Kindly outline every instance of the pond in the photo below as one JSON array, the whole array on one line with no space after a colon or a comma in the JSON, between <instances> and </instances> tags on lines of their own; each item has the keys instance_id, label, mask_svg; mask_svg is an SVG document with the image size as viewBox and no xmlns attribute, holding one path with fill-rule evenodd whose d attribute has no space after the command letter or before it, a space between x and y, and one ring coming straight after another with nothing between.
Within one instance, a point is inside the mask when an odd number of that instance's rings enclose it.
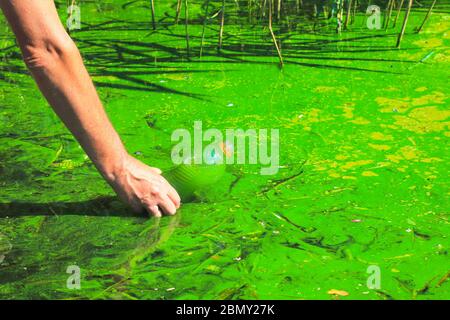
<instances>
[{"instance_id":1,"label":"pond","mask_svg":"<svg viewBox=\"0 0 450 320\"><path fill-rule=\"evenodd\" d=\"M448 86L450 17L448 5L438 5L421 33L415 33L432 1L421 1L424 7L413 7L400 49L394 48L401 25L378 30L367 29L365 9L361 3L347 30L336 33L334 20L303 13L295 20L282 16L272 25L284 60L282 69L266 20L245 16L232 0L227 3L221 51L217 49L220 26L221 1L211 1L203 35L204 1L189 1L189 47L187 51L183 9L176 25L176 1L155 1L155 31L152 27L149 1L81 1L81 29L71 31L108 114L130 152L147 164L166 170L171 169L171 133L178 129L192 130L195 121L201 121L204 129L279 129L279 169L275 175L260 175L261 165L232 163L218 182L198 194L196 200L184 204L176 216L156 219L136 215L120 203L73 138L45 102L21 60L21 56L9 27L0 30L0 297L6 299L450 299L448 174L449 136ZM80 289L66 285L74 265L81 272ZM368 287L372 269L380 272L380 287ZM62 21L67 18L65 1L58 1Z\"/></svg>"}]
</instances>

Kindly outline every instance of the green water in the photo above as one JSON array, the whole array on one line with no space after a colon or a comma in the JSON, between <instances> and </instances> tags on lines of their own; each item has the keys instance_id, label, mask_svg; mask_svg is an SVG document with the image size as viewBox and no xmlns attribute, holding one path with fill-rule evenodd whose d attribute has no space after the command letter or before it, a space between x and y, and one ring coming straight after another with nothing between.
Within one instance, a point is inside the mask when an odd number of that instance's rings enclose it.
<instances>
[{"instance_id":1,"label":"green water","mask_svg":"<svg viewBox=\"0 0 450 320\"><path fill-rule=\"evenodd\" d=\"M413 11L401 49L393 49L398 29L371 31L364 27L364 17L359 15L348 31L336 35L332 21L328 26L322 21L314 31L310 20L289 31L278 25L274 29L282 43L285 66L282 71L267 28L239 23L225 24L223 52L217 54L218 19L211 19L206 30L204 56L199 60L202 9L192 3L190 32L191 60L187 59L183 25L174 25L174 4L157 4L158 29L152 32L147 2L106 1L101 4L81 3L83 29L72 33L107 111L131 154L147 163L167 171L171 166L171 133L178 128L192 129L195 120L202 120L204 128L276 128L280 130L280 170L276 176L259 175L260 165L231 165L219 183L200 194L196 201L185 204L176 216L158 220L135 216L119 202L71 136L44 101L24 67L10 30L0 28L0 298L13 299L332 299L450 299L449 220L448 155L449 124L448 92L450 20L447 7L438 9L420 35L412 31L423 19L424 9ZM81 290L66 289L67 267L74 264L81 268ZM381 269L381 289L367 288L367 267L374 265ZM346 291L347 296L327 293L332 290ZM58 8L64 20L65 7ZM431 53L423 63L418 62Z\"/></svg>"}]
</instances>

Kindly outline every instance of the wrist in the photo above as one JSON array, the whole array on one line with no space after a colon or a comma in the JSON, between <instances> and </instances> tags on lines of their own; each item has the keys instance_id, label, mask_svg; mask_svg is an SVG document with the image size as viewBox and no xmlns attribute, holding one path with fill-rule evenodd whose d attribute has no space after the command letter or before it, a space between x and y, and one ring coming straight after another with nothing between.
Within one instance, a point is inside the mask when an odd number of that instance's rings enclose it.
<instances>
[{"instance_id":1,"label":"wrist","mask_svg":"<svg viewBox=\"0 0 450 320\"><path fill-rule=\"evenodd\" d=\"M97 161L96 166L101 174L108 182L112 183L116 181L124 172L127 165L129 156L127 152L124 150L113 157L107 157L103 160Z\"/></svg>"}]
</instances>

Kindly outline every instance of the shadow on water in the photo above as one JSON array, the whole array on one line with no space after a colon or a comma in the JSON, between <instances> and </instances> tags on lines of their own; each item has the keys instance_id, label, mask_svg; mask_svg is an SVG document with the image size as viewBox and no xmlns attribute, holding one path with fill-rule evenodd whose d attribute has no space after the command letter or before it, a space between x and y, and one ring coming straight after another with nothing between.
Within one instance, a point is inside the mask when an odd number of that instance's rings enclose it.
<instances>
[{"instance_id":1,"label":"shadow on water","mask_svg":"<svg viewBox=\"0 0 450 320\"><path fill-rule=\"evenodd\" d=\"M145 213L139 214L135 213L119 201L118 197L108 196L106 197L100 197L85 201L71 202L51 202L47 203L25 202L15 201L3 203L0 203L0 218L12 218L32 216L57 216L61 215L96 216L137 217L147 217Z\"/></svg>"},{"instance_id":2,"label":"shadow on water","mask_svg":"<svg viewBox=\"0 0 450 320\"><path fill-rule=\"evenodd\" d=\"M181 66L187 62L187 57L183 50L163 45L159 43L136 41L111 40L78 40L80 48L97 48L96 53L87 53L86 55L91 61L88 65L95 68L146 68L150 70L141 74L163 74L169 72L159 69L174 64ZM317 67L338 69L350 71L358 71L382 73L396 73L389 70L352 67L336 64L342 61L359 61L379 63L413 63L413 61L404 61L397 59L358 57L353 54L372 52L390 52L392 48L380 46L375 48L370 44L360 44L349 49L340 49L339 54L349 54L350 56L339 57L323 55L328 53L335 54L336 50L325 46L332 44L354 42L377 38L392 37L391 34L382 35L357 37L349 39L329 40L320 40L297 42L290 41L290 45L284 48L283 53L286 62L307 67ZM239 43L230 42L219 51L212 45L205 45L203 57L208 59L197 60L200 48L192 46L190 63L213 64L232 64L239 63L264 65L274 63L257 58L266 58L273 49L271 43L254 43L250 41L246 42L241 38ZM100 71L98 75L112 75L124 81L131 82L133 86L121 86L119 87L140 90L147 89L147 90L185 95L194 98L201 99L201 95L182 92L131 76L129 72L113 72ZM302 60L327 60L335 63L334 65L324 64L319 62L313 63L304 63ZM162 52L164 56L157 58L148 53L153 51ZM219 70L199 70L195 72L219 72ZM193 72L185 68L181 68L178 72ZM164 34L169 37L180 37L180 35ZM195 41L195 37L191 35L191 40ZM143 88L136 86L136 84L142 85ZM157 71L150 71L153 69L157 67ZM99 86L106 86L102 82Z\"/></svg>"},{"instance_id":3,"label":"shadow on water","mask_svg":"<svg viewBox=\"0 0 450 320\"><path fill-rule=\"evenodd\" d=\"M274 48L264 21L262 25L249 24L245 15L238 10L234 13L229 12L230 17L223 34L223 50L217 50L216 38L207 38L201 50L202 36L194 31L190 36L190 56L184 46L185 36L183 28L176 28L174 11L165 12L158 21L158 29L152 32L149 21L135 21L128 19L110 18L106 21L95 23L82 22L83 28L71 34L85 58L87 66L93 76L112 76L121 82L100 81L94 78L95 85L99 87L180 95L194 99L207 100L206 95L172 88L167 84L142 78L151 75L161 75L176 72L184 73L201 72L220 72L220 70L190 70L190 65L200 63L206 65L217 64L233 64L240 63L265 65L274 63L264 58L275 56ZM310 68L320 68L346 71L400 74L392 71L393 64L410 63L415 62L375 57L367 57L367 52L388 52L395 49L387 45L395 40L396 35L395 30L380 34L370 34L361 29L362 35L339 36L334 33L330 20L320 19L320 30L307 29L312 20L297 17L287 24L280 20L276 34L283 46L282 50L285 63ZM12 82L11 76L27 73L20 56L17 46L11 45L1 50L0 70L4 73L0 77L1 82ZM339 63L343 62L374 62L376 67L350 67ZM141 1L129 1L122 6L123 11L133 7L148 7L148 3ZM189 23L194 28L199 28L204 24L202 14L197 17L191 17ZM209 20L205 28L209 34L216 34L218 29L217 21ZM138 40L134 40L133 31L141 34ZM235 26L240 26L238 34L233 32ZM148 40L155 35L159 36L154 41ZM199 52L203 50L203 58L199 58ZM146 35L142 38L143 31L147 31ZM141 68L141 73L134 72ZM402 48L401 51L413 49ZM100 32L102 37L95 36ZM359 28L355 26L353 31Z\"/></svg>"}]
</instances>

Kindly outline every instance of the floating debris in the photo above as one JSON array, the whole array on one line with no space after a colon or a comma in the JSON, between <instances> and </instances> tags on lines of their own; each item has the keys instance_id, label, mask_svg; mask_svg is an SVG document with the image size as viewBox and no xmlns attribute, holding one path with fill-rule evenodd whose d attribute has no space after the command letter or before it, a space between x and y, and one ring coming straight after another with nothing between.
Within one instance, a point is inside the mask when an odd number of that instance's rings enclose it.
<instances>
[{"instance_id":1,"label":"floating debris","mask_svg":"<svg viewBox=\"0 0 450 320\"><path fill-rule=\"evenodd\" d=\"M348 296L349 294L349 293L343 290L340 290L332 289L327 292L327 293L331 295L344 296Z\"/></svg>"},{"instance_id":2,"label":"floating debris","mask_svg":"<svg viewBox=\"0 0 450 320\"><path fill-rule=\"evenodd\" d=\"M434 53L434 51L429 52L425 57L424 57L419 61L422 63L431 57Z\"/></svg>"}]
</instances>

